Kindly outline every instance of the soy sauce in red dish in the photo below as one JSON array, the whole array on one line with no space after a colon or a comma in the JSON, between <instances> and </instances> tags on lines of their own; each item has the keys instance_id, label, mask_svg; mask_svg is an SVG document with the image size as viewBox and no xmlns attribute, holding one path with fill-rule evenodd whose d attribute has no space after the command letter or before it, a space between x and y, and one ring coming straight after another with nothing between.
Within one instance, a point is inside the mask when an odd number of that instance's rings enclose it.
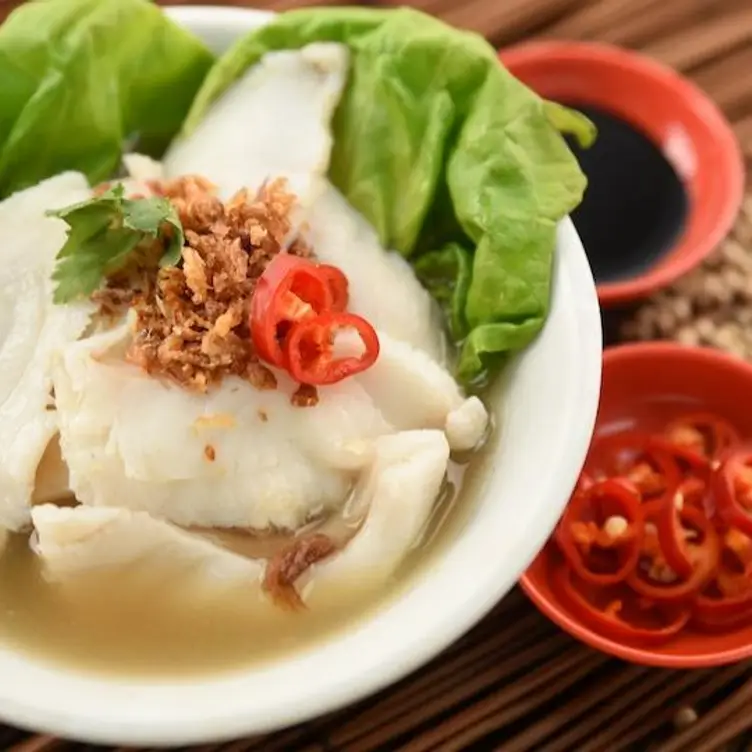
<instances>
[{"instance_id":1,"label":"soy sauce in red dish","mask_svg":"<svg viewBox=\"0 0 752 752\"><path fill-rule=\"evenodd\" d=\"M581 150L573 139L568 142L589 182L583 201L571 216L581 238L597 283L620 282L639 276L658 263L675 245L684 229L689 210L689 200L684 184L658 146L637 128L608 112L588 105L566 102L570 106L584 113L598 128L598 138L590 148Z\"/></svg>"}]
</instances>

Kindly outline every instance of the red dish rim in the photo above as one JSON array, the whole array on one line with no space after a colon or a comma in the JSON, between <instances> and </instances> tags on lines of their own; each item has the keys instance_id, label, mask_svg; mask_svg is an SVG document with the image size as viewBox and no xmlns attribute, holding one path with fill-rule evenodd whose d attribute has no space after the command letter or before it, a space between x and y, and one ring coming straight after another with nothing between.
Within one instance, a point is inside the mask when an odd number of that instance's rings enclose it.
<instances>
[{"instance_id":1,"label":"red dish rim","mask_svg":"<svg viewBox=\"0 0 752 752\"><path fill-rule=\"evenodd\" d=\"M552 65L559 72L572 64L587 65L626 72L638 79L649 80L654 87L662 89L683 103L686 112L698 126L706 143L712 143L716 157L704 163L705 174L723 174L723 195L719 211L707 206L707 202L692 196L692 185L687 185L691 200L689 226L693 216L713 212L712 218L706 218L707 229L698 237L691 238L690 233L685 232L668 255L648 271L632 279L597 285L601 305L608 306L627 303L644 297L668 285L695 267L722 242L733 225L744 196L745 173L743 155L731 126L717 107L699 88L668 67L631 51L599 43L550 41L527 43L501 50L499 56L506 67L525 82L525 69L529 66ZM660 117L642 101L643 109L617 113L652 136L660 130L661 123L650 119ZM602 95L594 89L589 103L598 106ZM703 163L698 165L697 175L703 172ZM627 97L623 99L628 110Z\"/></svg>"},{"instance_id":2,"label":"red dish rim","mask_svg":"<svg viewBox=\"0 0 752 752\"><path fill-rule=\"evenodd\" d=\"M695 655L663 653L659 649L642 648L621 643L600 635L587 627L539 589L527 571L519 579L519 585L535 606L549 619L575 638L595 649L622 659L643 665L680 669L703 668L732 664L752 657L752 644ZM708 364L720 371L735 371L743 374L752 386L752 364L721 351L708 348L689 347L673 342L646 342L624 344L606 348L603 355L603 379L607 378L609 364L621 361L650 359L658 355L680 360L687 359Z\"/></svg>"}]
</instances>

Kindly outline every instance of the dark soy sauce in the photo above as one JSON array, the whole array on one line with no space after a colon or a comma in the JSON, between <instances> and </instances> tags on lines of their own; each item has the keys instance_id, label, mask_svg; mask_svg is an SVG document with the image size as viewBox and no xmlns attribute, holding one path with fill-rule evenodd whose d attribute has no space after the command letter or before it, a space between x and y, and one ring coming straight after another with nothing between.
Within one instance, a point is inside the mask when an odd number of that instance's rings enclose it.
<instances>
[{"instance_id":1,"label":"dark soy sauce","mask_svg":"<svg viewBox=\"0 0 752 752\"><path fill-rule=\"evenodd\" d=\"M572 139L567 140L589 181L583 202L571 215L584 246L597 283L624 281L639 276L657 263L673 247L684 228L689 208L689 199L682 181L660 150L647 136L622 120L596 108L566 103L590 118L598 128L598 138L590 149L580 149Z\"/></svg>"}]
</instances>

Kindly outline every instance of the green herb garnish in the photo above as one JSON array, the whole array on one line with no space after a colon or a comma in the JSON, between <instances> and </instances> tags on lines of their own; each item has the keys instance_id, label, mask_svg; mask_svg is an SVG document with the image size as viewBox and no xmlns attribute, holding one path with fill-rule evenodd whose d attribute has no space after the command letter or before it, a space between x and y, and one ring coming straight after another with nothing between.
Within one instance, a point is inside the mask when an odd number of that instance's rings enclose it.
<instances>
[{"instance_id":1,"label":"green herb garnish","mask_svg":"<svg viewBox=\"0 0 752 752\"><path fill-rule=\"evenodd\" d=\"M53 301L60 304L91 295L101 284L102 280L122 270L154 241L159 241L165 250L159 259L160 266L176 265L180 259L184 240L183 228L173 205L163 197L127 199L122 184L117 184L99 196L47 214L65 220L69 227L67 240L57 256L57 265L52 277L56 284Z\"/></svg>"}]
</instances>

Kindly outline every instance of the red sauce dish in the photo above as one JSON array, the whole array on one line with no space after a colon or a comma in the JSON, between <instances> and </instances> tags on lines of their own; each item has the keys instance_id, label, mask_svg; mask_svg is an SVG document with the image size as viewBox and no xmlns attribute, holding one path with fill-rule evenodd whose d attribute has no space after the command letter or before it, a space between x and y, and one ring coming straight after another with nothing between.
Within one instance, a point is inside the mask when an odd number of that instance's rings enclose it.
<instances>
[{"instance_id":1,"label":"red sauce dish","mask_svg":"<svg viewBox=\"0 0 752 752\"><path fill-rule=\"evenodd\" d=\"M676 72L642 55L616 47L595 43L546 41L525 43L500 51L500 60L519 79L543 97L604 114L601 146L596 142L588 165L580 159L591 181L592 194L573 217L579 229L596 278L601 306L629 304L666 286L696 266L722 241L734 222L744 194L744 164L739 145L726 118L702 91ZM599 232L588 241L590 222L600 223ZM618 123L633 129L632 139ZM618 222L603 216L616 211ZM653 158L643 152L653 149ZM679 196L666 195L675 189Z\"/></svg>"},{"instance_id":2,"label":"red sauce dish","mask_svg":"<svg viewBox=\"0 0 752 752\"><path fill-rule=\"evenodd\" d=\"M609 348L604 352L601 400L592 444L578 483L555 532L519 583L542 613L578 639L602 651L635 663L676 668L707 667L735 662L752 656L752 365L711 349L691 348L672 343L640 343Z\"/></svg>"}]
</instances>

